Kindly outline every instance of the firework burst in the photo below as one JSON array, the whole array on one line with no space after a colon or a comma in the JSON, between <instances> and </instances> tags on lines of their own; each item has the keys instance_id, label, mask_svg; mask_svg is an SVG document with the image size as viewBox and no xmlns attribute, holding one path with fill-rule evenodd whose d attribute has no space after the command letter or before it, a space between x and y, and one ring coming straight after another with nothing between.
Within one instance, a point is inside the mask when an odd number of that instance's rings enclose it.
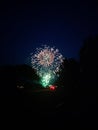
<instances>
[{"instance_id":1,"label":"firework burst","mask_svg":"<svg viewBox=\"0 0 98 130\"><path fill-rule=\"evenodd\" d=\"M51 47L44 45L43 48L37 48L36 53L33 55L31 55L31 60L32 68L34 68L37 72L37 74L41 77L42 77L47 74L50 75L51 75L49 78L49 80L52 75L52 79L53 78L58 74L59 74L60 69L61 71L60 67L62 64L64 58L63 57L59 52L59 50L54 48L55 47ZM47 77L46 75L45 77Z\"/></svg>"}]
</instances>

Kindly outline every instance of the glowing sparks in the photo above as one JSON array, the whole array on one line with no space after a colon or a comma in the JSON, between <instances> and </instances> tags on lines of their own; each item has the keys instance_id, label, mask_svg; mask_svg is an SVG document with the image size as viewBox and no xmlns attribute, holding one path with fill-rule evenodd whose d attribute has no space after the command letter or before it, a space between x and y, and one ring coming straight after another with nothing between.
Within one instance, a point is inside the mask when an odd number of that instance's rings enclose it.
<instances>
[{"instance_id":1,"label":"glowing sparks","mask_svg":"<svg viewBox=\"0 0 98 130\"><path fill-rule=\"evenodd\" d=\"M37 73L42 79L41 81L43 86L47 86L50 82L50 80L53 81L50 79L54 79L54 78L58 73L60 70L60 66L62 65L63 59L64 59L62 55L60 54L58 49L54 49L52 46L52 48L48 46L45 45L43 48L37 48L37 50L35 54L31 56L31 60L32 66L35 70L36 68Z\"/></svg>"},{"instance_id":2,"label":"glowing sparks","mask_svg":"<svg viewBox=\"0 0 98 130\"><path fill-rule=\"evenodd\" d=\"M44 87L46 87L49 83L51 79L51 75L49 74L45 74L42 78L41 82Z\"/></svg>"},{"instance_id":3,"label":"glowing sparks","mask_svg":"<svg viewBox=\"0 0 98 130\"><path fill-rule=\"evenodd\" d=\"M52 53L47 49L46 49L42 51L37 55L37 59L38 58L40 64L46 67L50 66L53 62L54 60L54 54Z\"/></svg>"}]
</instances>

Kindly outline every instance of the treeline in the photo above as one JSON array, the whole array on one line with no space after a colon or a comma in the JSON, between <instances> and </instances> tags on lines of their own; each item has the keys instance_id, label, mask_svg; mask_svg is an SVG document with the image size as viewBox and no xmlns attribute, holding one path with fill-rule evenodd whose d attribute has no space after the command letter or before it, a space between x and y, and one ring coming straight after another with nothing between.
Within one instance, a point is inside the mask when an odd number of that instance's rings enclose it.
<instances>
[{"instance_id":1,"label":"treeline","mask_svg":"<svg viewBox=\"0 0 98 130\"><path fill-rule=\"evenodd\" d=\"M69 59L65 58L60 76L56 82L57 85L60 86L68 86L70 90L70 87L74 87L77 88L82 86L83 87L92 89L90 88L94 87L95 89L98 84L97 76L98 74L98 64L97 60L98 52L98 36L94 37L90 37L84 40L83 46L82 47L79 52L80 59L77 62L75 59L71 58ZM15 66L10 66L2 67L0 68L0 72L1 88L3 88L3 86L7 88L7 86L12 86L17 85L17 82L20 82L20 84L23 82L28 81L39 80L39 78L36 74L35 70L33 70L31 66L25 65L19 65Z\"/></svg>"}]
</instances>

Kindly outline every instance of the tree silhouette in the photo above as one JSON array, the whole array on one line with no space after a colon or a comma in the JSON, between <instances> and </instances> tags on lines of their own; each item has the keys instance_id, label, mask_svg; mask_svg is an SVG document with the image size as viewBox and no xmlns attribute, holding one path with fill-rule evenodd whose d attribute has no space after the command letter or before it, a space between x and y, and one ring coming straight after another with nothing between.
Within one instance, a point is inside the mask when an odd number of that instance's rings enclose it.
<instances>
[{"instance_id":1,"label":"tree silhouette","mask_svg":"<svg viewBox=\"0 0 98 130\"><path fill-rule=\"evenodd\" d=\"M97 83L98 68L98 60L97 62L98 56L98 36L94 37L90 37L84 41L83 47L81 48L80 53L80 64L82 75L82 79L84 79L88 85L86 86L92 87L96 87L98 82Z\"/></svg>"},{"instance_id":2,"label":"tree silhouette","mask_svg":"<svg viewBox=\"0 0 98 130\"><path fill-rule=\"evenodd\" d=\"M81 72L80 85L81 90L80 88L80 90L81 94L80 92L81 98L81 111L82 117L80 118L83 118L86 125L87 127L90 124L94 125L91 127L96 127L95 125L96 119L98 115L98 110L97 112L98 105L96 101L97 97L98 80L98 63L97 59L98 53L98 36L94 37L91 36L85 40L83 46L80 51L80 68Z\"/></svg>"}]
</instances>

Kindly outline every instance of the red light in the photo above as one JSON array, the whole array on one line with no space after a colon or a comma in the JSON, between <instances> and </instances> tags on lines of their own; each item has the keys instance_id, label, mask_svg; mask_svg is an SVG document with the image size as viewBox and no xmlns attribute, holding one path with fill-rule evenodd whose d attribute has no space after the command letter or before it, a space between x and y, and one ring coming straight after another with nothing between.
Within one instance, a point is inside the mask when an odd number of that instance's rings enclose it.
<instances>
[{"instance_id":1,"label":"red light","mask_svg":"<svg viewBox=\"0 0 98 130\"><path fill-rule=\"evenodd\" d=\"M48 87L50 87L50 90L55 90L56 88L56 86L52 85Z\"/></svg>"}]
</instances>

